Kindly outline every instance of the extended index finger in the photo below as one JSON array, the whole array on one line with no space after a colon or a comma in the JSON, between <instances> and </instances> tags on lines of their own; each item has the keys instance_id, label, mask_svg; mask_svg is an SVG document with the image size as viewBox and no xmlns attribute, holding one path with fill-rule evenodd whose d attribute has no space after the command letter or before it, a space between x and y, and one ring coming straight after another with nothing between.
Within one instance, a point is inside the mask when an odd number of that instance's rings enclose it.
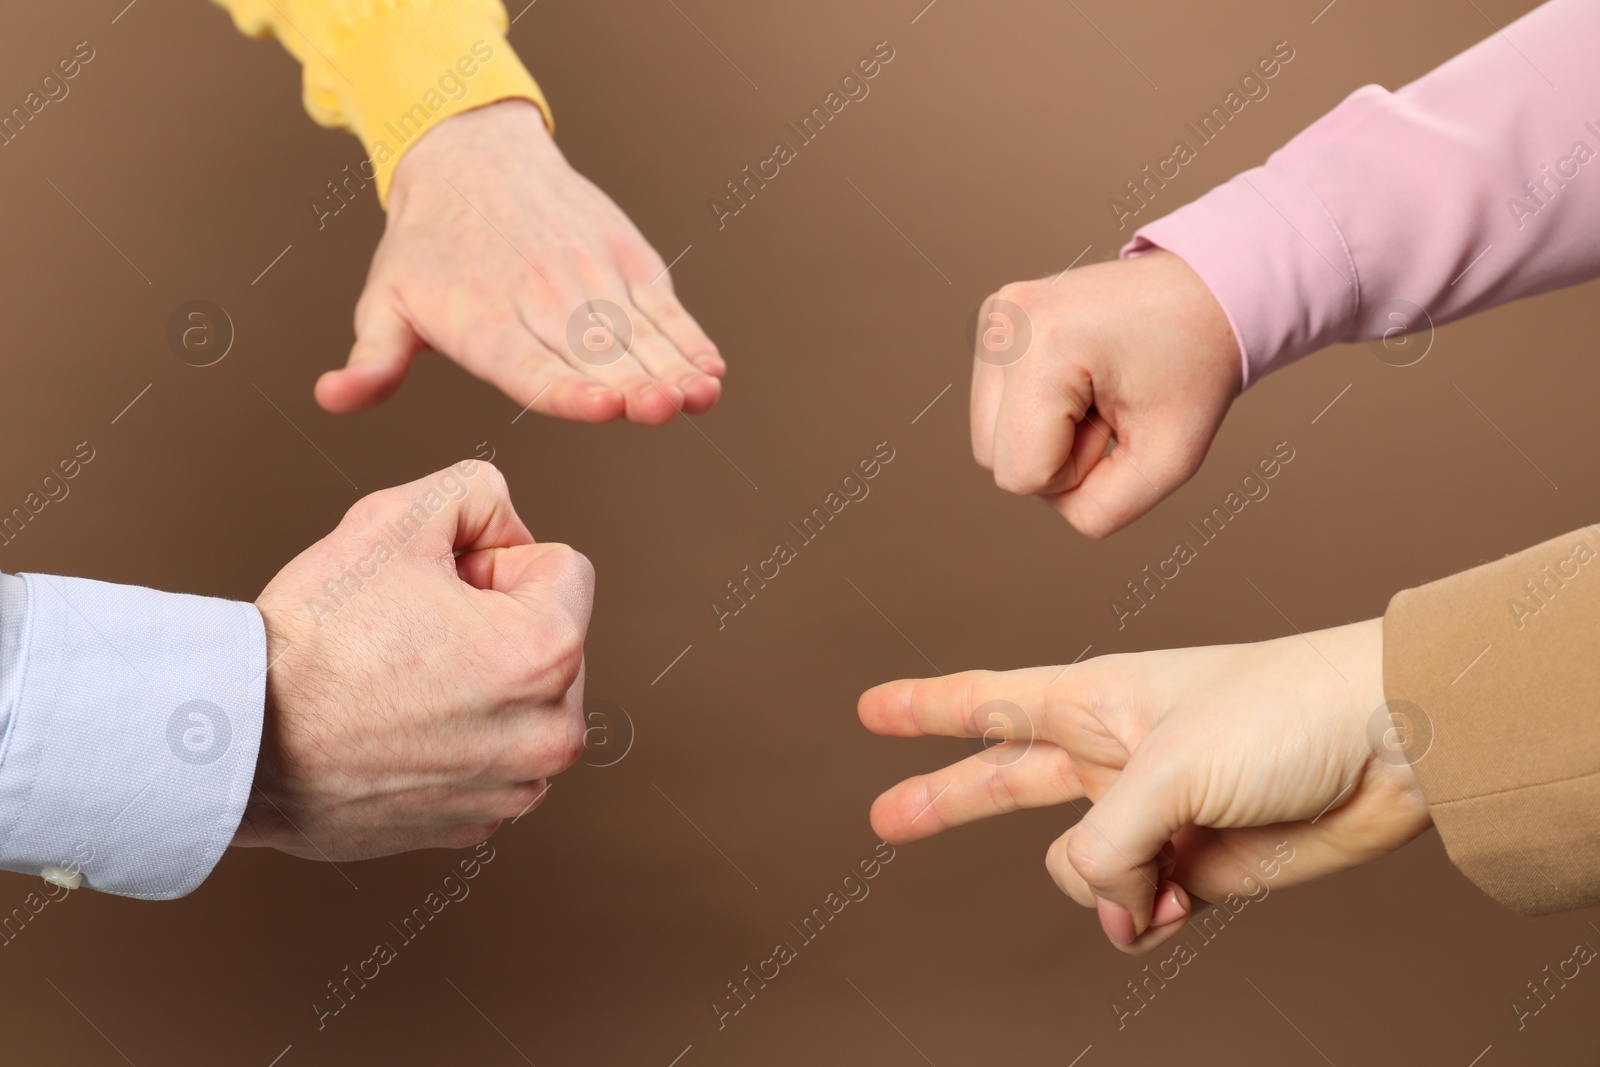
<instances>
[{"instance_id":1,"label":"extended index finger","mask_svg":"<svg viewBox=\"0 0 1600 1067\"><path fill-rule=\"evenodd\" d=\"M858 703L858 714L865 726L879 735L905 737L925 736L986 737L995 741L1031 735L1034 720L1039 717L1045 690L1063 668L1051 666L1000 672L982 670L963 672L942 677L898 680L877 686L864 693ZM1021 710L1021 718L1008 714L1002 700Z\"/></svg>"}]
</instances>

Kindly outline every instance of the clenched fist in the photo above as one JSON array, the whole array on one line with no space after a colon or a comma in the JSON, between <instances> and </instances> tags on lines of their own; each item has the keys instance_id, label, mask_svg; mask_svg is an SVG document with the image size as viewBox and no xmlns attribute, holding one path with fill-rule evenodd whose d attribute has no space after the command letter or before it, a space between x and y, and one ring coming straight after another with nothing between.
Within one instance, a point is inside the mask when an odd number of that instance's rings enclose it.
<instances>
[{"instance_id":1,"label":"clenched fist","mask_svg":"<svg viewBox=\"0 0 1600 1067\"><path fill-rule=\"evenodd\" d=\"M586 558L562 544L537 544L513 509L502 474L485 462L467 461L416 482L370 495L354 504L335 531L299 555L274 578L257 600L268 634L267 706L256 780L235 845L267 845L308 859L361 859L421 848L471 846L541 801L548 777L574 764L583 750L583 645L593 597L593 571Z\"/></svg>"},{"instance_id":2,"label":"clenched fist","mask_svg":"<svg viewBox=\"0 0 1600 1067\"><path fill-rule=\"evenodd\" d=\"M971 431L975 457L1003 490L1043 499L1080 532L1097 539L1128 525L1185 482L1198 468L1242 381L1241 356L1226 314L1198 275L1174 254L1156 250L1134 259L1093 265L1047 280L1010 284L988 299L979 314L971 403Z\"/></svg>"}]
</instances>

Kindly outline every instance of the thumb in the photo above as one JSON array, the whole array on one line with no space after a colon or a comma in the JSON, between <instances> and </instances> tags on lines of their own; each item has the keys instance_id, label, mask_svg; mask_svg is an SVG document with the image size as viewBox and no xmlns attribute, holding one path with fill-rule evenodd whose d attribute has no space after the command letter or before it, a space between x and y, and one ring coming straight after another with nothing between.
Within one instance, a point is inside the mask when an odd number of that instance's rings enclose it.
<instances>
[{"instance_id":1,"label":"thumb","mask_svg":"<svg viewBox=\"0 0 1600 1067\"><path fill-rule=\"evenodd\" d=\"M1169 759L1158 767L1137 759L1137 752L1122 773L1066 837L1064 849L1052 848L1047 863L1059 884L1067 885L1080 878L1093 895L1107 936L1122 947L1130 945L1150 928L1158 892L1163 886L1163 851L1177 831L1190 821L1181 804L1183 766Z\"/></svg>"},{"instance_id":2,"label":"thumb","mask_svg":"<svg viewBox=\"0 0 1600 1067\"><path fill-rule=\"evenodd\" d=\"M478 551L533 544L533 536L514 510L505 476L491 463L470 458L410 483L377 493L355 504L350 513L368 524L377 524L385 537L414 557L431 561L453 561Z\"/></svg>"},{"instance_id":3,"label":"thumb","mask_svg":"<svg viewBox=\"0 0 1600 1067\"><path fill-rule=\"evenodd\" d=\"M1127 440L1099 412L1091 412L1077 427L1077 447L1074 457L1081 470L1087 470L1078 484L1063 491L1041 493L1041 498L1084 535L1097 539L1112 534L1150 510L1188 475L1173 473L1174 462L1162 455L1169 450L1168 443L1143 437ZM1180 449L1173 441L1169 448L1175 455Z\"/></svg>"},{"instance_id":4,"label":"thumb","mask_svg":"<svg viewBox=\"0 0 1600 1067\"><path fill-rule=\"evenodd\" d=\"M421 342L390 294L375 294L370 288L358 304L356 319L356 340L344 368L323 374L316 385L315 394L318 403L331 413L344 414L369 408L385 400L400 387Z\"/></svg>"},{"instance_id":5,"label":"thumb","mask_svg":"<svg viewBox=\"0 0 1600 1067\"><path fill-rule=\"evenodd\" d=\"M486 548L463 553L456 561L458 576L474 588L506 594L541 612L556 608L569 618L580 633L587 629L593 602L594 572L587 558L569 546L557 542Z\"/></svg>"}]
</instances>

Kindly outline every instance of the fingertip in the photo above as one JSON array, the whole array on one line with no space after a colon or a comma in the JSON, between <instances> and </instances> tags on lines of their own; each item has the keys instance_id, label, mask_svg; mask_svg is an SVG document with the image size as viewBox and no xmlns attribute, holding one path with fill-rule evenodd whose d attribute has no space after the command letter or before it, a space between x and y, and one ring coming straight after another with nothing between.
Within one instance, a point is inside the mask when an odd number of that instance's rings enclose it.
<instances>
[{"instance_id":1,"label":"fingertip","mask_svg":"<svg viewBox=\"0 0 1600 1067\"><path fill-rule=\"evenodd\" d=\"M393 302L375 295L377 291L369 288L358 303L356 317L356 337L344 367L322 376L315 389L318 400L327 410L338 412L354 411L380 403L394 393L403 382L420 343L405 316Z\"/></svg>"},{"instance_id":2,"label":"fingertip","mask_svg":"<svg viewBox=\"0 0 1600 1067\"><path fill-rule=\"evenodd\" d=\"M711 409L720 397L722 386L719 378L702 374L689 376L680 383L679 387L684 397L683 409L690 414L701 414Z\"/></svg>"},{"instance_id":3,"label":"fingertip","mask_svg":"<svg viewBox=\"0 0 1600 1067\"><path fill-rule=\"evenodd\" d=\"M631 391L628 396L628 417L632 422L653 426L662 425L672 420L684 408L684 393L672 384L657 382L645 382Z\"/></svg>"},{"instance_id":4,"label":"fingertip","mask_svg":"<svg viewBox=\"0 0 1600 1067\"><path fill-rule=\"evenodd\" d=\"M883 699L881 692L885 687L881 685L864 691L858 699L857 708L858 718L869 731L880 734L885 734Z\"/></svg>"},{"instance_id":5,"label":"fingertip","mask_svg":"<svg viewBox=\"0 0 1600 1067\"><path fill-rule=\"evenodd\" d=\"M577 375L565 375L541 386L537 380L505 386L506 393L516 401L532 394L532 400L527 401L517 419L530 412L543 416L590 424L608 423L626 412L625 397L613 388L587 380Z\"/></svg>"},{"instance_id":6,"label":"fingertip","mask_svg":"<svg viewBox=\"0 0 1600 1067\"><path fill-rule=\"evenodd\" d=\"M581 396L578 402L579 418L583 421L595 423L609 422L625 414L627 407L626 398L617 390L604 386L594 386L586 390Z\"/></svg>"},{"instance_id":7,"label":"fingertip","mask_svg":"<svg viewBox=\"0 0 1600 1067\"><path fill-rule=\"evenodd\" d=\"M884 841L897 844L910 842L938 834L950 825L935 806L948 787L935 788L935 776L919 776L901 782L878 797L872 806L871 821L874 830Z\"/></svg>"},{"instance_id":8,"label":"fingertip","mask_svg":"<svg viewBox=\"0 0 1600 1067\"><path fill-rule=\"evenodd\" d=\"M399 388L400 380L387 381L376 366L371 364L359 364L326 372L319 376L314 388L314 397L322 408L332 414L343 414L357 412L374 406L392 395Z\"/></svg>"},{"instance_id":9,"label":"fingertip","mask_svg":"<svg viewBox=\"0 0 1600 1067\"><path fill-rule=\"evenodd\" d=\"M868 689L860 694L857 703L857 713L859 719L869 730L873 728L873 719L876 714L876 692L883 687L879 685Z\"/></svg>"},{"instance_id":10,"label":"fingertip","mask_svg":"<svg viewBox=\"0 0 1600 1067\"><path fill-rule=\"evenodd\" d=\"M890 809L893 803L892 796L895 790L890 790L877 797L871 806L869 813L869 821L874 833L887 843L901 843L897 833L897 821L892 817Z\"/></svg>"},{"instance_id":11,"label":"fingertip","mask_svg":"<svg viewBox=\"0 0 1600 1067\"><path fill-rule=\"evenodd\" d=\"M911 684L903 679L879 684L863 692L858 699L857 712L862 722L870 731L883 736L917 736L917 731L908 727L914 724L909 713L910 707L909 696Z\"/></svg>"},{"instance_id":12,"label":"fingertip","mask_svg":"<svg viewBox=\"0 0 1600 1067\"><path fill-rule=\"evenodd\" d=\"M1166 881L1161 884L1154 906L1149 930L1154 930L1187 920L1190 910L1190 900L1185 890L1175 882Z\"/></svg>"},{"instance_id":13,"label":"fingertip","mask_svg":"<svg viewBox=\"0 0 1600 1067\"><path fill-rule=\"evenodd\" d=\"M1121 905L1097 896L1096 907L1099 920L1106 937L1116 946L1125 948L1132 945L1138 937L1132 914Z\"/></svg>"},{"instance_id":14,"label":"fingertip","mask_svg":"<svg viewBox=\"0 0 1600 1067\"><path fill-rule=\"evenodd\" d=\"M1184 889L1175 882L1163 881L1160 885L1155 901L1150 924L1145 931L1126 946L1118 945L1125 953L1137 956L1149 953L1167 942L1184 928L1192 911L1192 900Z\"/></svg>"},{"instance_id":15,"label":"fingertip","mask_svg":"<svg viewBox=\"0 0 1600 1067\"><path fill-rule=\"evenodd\" d=\"M336 370L320 374L314 386L314 398L318 405L328 412L334 414L342 414L347 410Z\"/></svg>"},{"instance_id":16,"label":"fingertip","mask_svg":"<svg viewBox=\"0 0 1600 1067\"><path fill-rule=\"evenodd\" d=\"M691 356L691 362L703 372L717 379L725 377L727 370L727 363L715 351Z\"/></svg>"}]
</instances>

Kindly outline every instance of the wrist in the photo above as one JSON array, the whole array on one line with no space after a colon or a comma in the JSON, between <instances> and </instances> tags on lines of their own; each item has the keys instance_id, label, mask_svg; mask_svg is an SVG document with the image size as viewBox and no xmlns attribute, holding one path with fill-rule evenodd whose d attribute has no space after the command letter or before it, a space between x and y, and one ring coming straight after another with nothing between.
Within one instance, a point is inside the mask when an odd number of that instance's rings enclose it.
<instances>
[{"instance_id":1,"label":"wrist","mask_svg":"<svg viewBox=\"0 0 1600 1067\"><path fill-rule=\"evenodd\" d=\"M1404 701L1388 702L1383 685L1383 621L1381 617L1341 628L1351 633L1351 653L1348 667L1340 667L1351 674L1350 697L1345 710L1353 725L1361 731L1366 743L1368 775L1403 798L1405 804L1426 813L1426 803L1412 764L1425 756L1432 742L1432 727L1422 710Z\"/></svg>"},{"instance_id":2,"label":"wrist","mask_svg":"<svg viewBox=\"0 0 1600 1067\"><path fill-rule=\"evenodd\" d=\"M1372 716L1384 703L1382 668L1382 618L1376 618L1338 628L1332 632L1343 637L1342 654L1337 661L1339 671L1347 676L1347 709L1350 714L1364 719Z\"/></svg>"},{"instance_id":3,"label":"wrist","mask_svg":"<svg viewBox=\"0 0 1600 1067\"><path fill-rule=\"evenodd\" d=\"M539 151L558 152L542 111L531 100L507 99L453 115L424 132L418 140L404 152L397 164L389 190L388 205L391 211L398 209L410 186L448 165L450 160L470 159L506 149L512 143Z\"/></svg>"},{"instance_id":4,"label":"wrist","mask_svg":"<svg viewBox=\"0 0 1600 1067\"><path fill-rule=\"evenodd\" d=\"M1227 312L1201 275L1181 257L1165 249L1155 248L1135 258L1132 262L1144 264L1157 275L1156 281L1171 297L1190 337L1193 355L1202 360L1216 377L1228 383L1230 396L1239 394L1244 384L1244 363L1239 342Z\"/></svg>"},{"instance_id":5,"label":"wrist","mask_svg":"<svg viewBox=\"0 0 1600 1067\"><path fill-rule=\"evenodd\" d=\"M290 667L287 654L294 646L268 596L264 596L255 602L264 624L267 669L263 695L262 729L251 793L233 843L237 846L276 846L286 828L280 804L284 799L281 786L283 711L286 680Z\"/></svg>"}]
</instances>

